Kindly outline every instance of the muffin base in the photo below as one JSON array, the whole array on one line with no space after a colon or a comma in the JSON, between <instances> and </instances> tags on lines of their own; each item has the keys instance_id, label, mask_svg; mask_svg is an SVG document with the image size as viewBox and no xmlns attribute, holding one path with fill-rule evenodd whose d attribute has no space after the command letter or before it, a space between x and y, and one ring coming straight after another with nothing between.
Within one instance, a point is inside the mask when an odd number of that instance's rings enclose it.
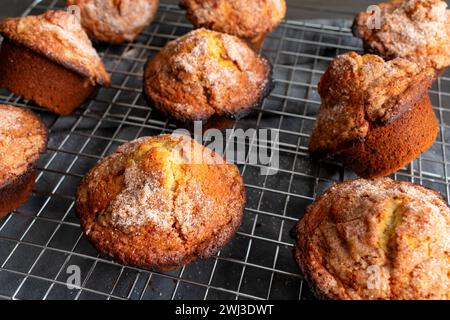
<instances>
[{"instance_id":1,"label":"muffin base","mask_svg":"<svg viewBox=\"0 0 450 320\"><path fill-rule=\"evenodd\" d=\"M16 209L25 202L26 202L32 190L35 183L36 174L36 170L28 170L27 172L20 176L15 179L12 183L8 184L0 189L0 218L5 216L12 211Z\"/></svg>"},{"instance_id":2,"label":"muffin base","mask_svg":"<svg viewBox=\"0 0 450 320\"><path fill-rule=\"evenodd\" d=\"M25 47L17 44L5 38L0 51L0 87L4 87L16 94L34 102L39 105L46 108L55 113L62 115L67 115L80 105L91 95L95 87L91 83L88 78L82 76L57 64Z\"/></svg>"},{"instance_id":3,"label":"muffin base","mask_svg":"<svg viewBox=\"0 0 450 320\"><path fill-rule=\"evenodd\" d=\"M410 110L406 112L398 119L390 123L371 128L368 134L363 141L358 142L351 147L342 151L335 157L346 166L350 168L363 178L373 178L385 176L398 170L416 158L422 153L431 147L434 142L438 132L438 124L428 94L425 94Z\"/></svg>"}]
</instances>

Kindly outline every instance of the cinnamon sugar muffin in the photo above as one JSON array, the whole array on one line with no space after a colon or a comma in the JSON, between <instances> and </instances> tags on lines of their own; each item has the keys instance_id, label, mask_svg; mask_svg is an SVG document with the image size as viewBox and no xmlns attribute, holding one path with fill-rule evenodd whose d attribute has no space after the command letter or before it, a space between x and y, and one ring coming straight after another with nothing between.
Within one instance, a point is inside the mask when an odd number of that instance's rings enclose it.
<instances>
[{"instance_id":1,"label":"cinnamon sugar muffin","mask_svg":"<svg viewBox=\"0 0 450 320\"><path fill-rule=\"evenodd\" d=\"M450 209L441 197L435 192L415 184L383 178L375 180L357 180L349 181L333 186L308 207L305 215L294 229L297 238L294 249L294 256L303 273L319 298L334 299L450 299Z\"/></svg>"},{"instance_id":2,"label":"cinnamon sugar muffin","mask_svg":"<svg viewBox=\"0 0 450 320\"><path fill-rule=\"evenodd\" d=\"M438 69L442 69L450 65L450 15L445 1L435 0L410 0L400 1L396 0L377 5L380 9L379 26L375 25L376 21L371 13L363 12L358 14L353 25L353 31L355 35L363 40L366 50L380 55L387 59L400 57Z\"/></svg>"},{"instance_id":3,"label":"cinnamon sugar muffin","mask_svg":"<svg viewBox=\"0 0 450 320\"><path fill-rule=\"evenodd\" d=\"M244 1L240 0L180 0L180 6L187 10L187 16L193 23L196 28L203 27L209 29L234 35L250 42L255 49L261 47L267 33L271 32L281 21L285 17L286 11L286 5L285 0L248 0Z\"/></svg>"},{"instance_id":4,"label":"cinnamon sugar muffin","mask_svg":"<svg viewBox=\"0 0 450 320\"><path fill-rule=\"evenodd\" d=\"M66 4L78 6L80 10L81 24L91 38L104 42L117 43L121 43L127 41L132 42L155 17L159 4L159 0L123 0L119 1L115 0L68 0Z\"/></svg>"},{"instance_id":5,"label":"cinnamon sugar muffin","mask_svg":"<svg viewBox=\"0 0 450 320\"><path fill-rule=\"evenodd\" d=\"M89 96L97 85L110 85L110 77L98 55L76 17L64 11L49 11L41 15L5 19L0 22L0 34L5 37L0 52L0 87L5 87L16 94L33 101L39 105L61 115L68 115Z\"/></svg>"},{"instance_id":6,"label":"cinnamon sugar muffin","mask_svg":"<svg viewBox=\"0 0 450 320\"><path fill-rule=\"evenodd\" d=\"M330 64L319 83L318 90L322 100L316 123L309 144L310 155L317 158L334 156L362 177L371 178L387 175L399 169L417 157L432 145L438 132L438 125L427 92L434 76L434 70L430 68L422 69L418 65L400 58L386 62L380 57L373 55L360 56L353 51L339 56Z\"/></svg>"},{"instance_id":7,"label":"cinnamon sugar muffin","mask_svg":"<svg viewBox=\"0 0 450 320\"><path fill-rule=\"evenodd\" d=\"M47 143L47 129L40 119L33 113L28 110L6 105L0 105L0 218L18 207L26 200L34 185L35 177L35 173L34 166L38 159L41 153L45 151Z\"/></svg>"},{"instance_id":8,"label":"cinnamon sugar muffin","mask_svg":"<svg viewBox=\"0 0 450 320\"><path fill-rule=\"evenodd\" d=\"M197 29L169 43L154 57L147 64L144 77L144 89L150 103L174 118L184 122L199 120L206 120L213 116L239 117L249 112L252 107L260 104L262 100L270 91L270 81L271 67L269 61L258 55L241 40L233 36L204 29Z\"/></svg>"},{"instance_id":9,"label":"cinnamon sugar muffin","mask_svg":"<svg viewBox=\"0 0 450 320\"><path fill-rule=\"evenodd\" d=\"M178 268L196 258L205 258L210 256L227 243L237 230L241 222L245 201L245 192L242 179L236 166L226 163L224 159L188 137L171 135L164 135L153 137L144 137L121 146L116 152L102 160L85 176L78 190L76 201L77 212L86 235L96 248L103 254L112 257L121 263L149 269L153 268L168 269Z\"/></svg>"}]
</instances>

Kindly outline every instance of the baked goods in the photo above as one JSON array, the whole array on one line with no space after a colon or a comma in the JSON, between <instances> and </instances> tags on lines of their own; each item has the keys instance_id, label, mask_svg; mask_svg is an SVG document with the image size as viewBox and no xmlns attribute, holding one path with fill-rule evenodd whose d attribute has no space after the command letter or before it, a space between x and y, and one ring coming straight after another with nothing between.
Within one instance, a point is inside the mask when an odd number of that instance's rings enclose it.
<instances>
[{"instance_id":1,"label":"baked goods","mask_svg":"<svg viewBox=\"0 0 450 320\"><path fill-rule=\"evenodd\" d=\"M187 16L193 23L196 28L202 27L237 36L251 43L254 48L260 48L265 38L267 33L271 32L281 21L284 17L286 13L286 5L285 0L248 0L244 1L240 0L180 0L180 6L187 10Z\"/></svg>"},{"instance_id":2,"label":"baked goods","mask_svg":"<svg viewBox=\"0 0 450 320\"><path fill-rule=\"evenodd\" d=\"M226 163L224 159L186 136L163 135L154 137L144 137L121 146L116 152L102 160L85 176L78 190L76 201L77 212L86 235L96 248L103 254L114 258L122 263L144 268L154 268L167 269L178 268L196 258L205 258L211 256L231 238L241 223L245 202L245 192L242 179L236 166Z\"/></svg>"},{"instance_id":3,"label":"baked goods","mask_svg":"<svg viewBox=\"0 0 450 320\"><path fill-rule=\"evenodd\" d=\"M34 166L38 159L41 153L45 151L47 143L47 129L40 119L33 113L28 110L6 105L0 105L0 218L18 207L26 200L34 185L35 177L35 173Z\"/></svg>"},{"instance_id":4,"label":"baked goods","mask_svg":"<svg viewBox=\"0 0 450 320\"><path fill-rule=\"evenodd\" d=\"M371 178L387 175L399 169L417 157L432 145L438 132L438 125L427 92L434 76L434 70L430 68L422 69L418 65L400 58L386 62L380 57L373 55L361 55L351 52L339 56L330 64L319 83L318 90L322 100L316 123L309 144L309 150L312 157L319 158L334 156L362 177Z\"/></svg>"},{"instance_id":5,"label":"baked goods","mask_svg":"<svg viewBox=\"0 0 450 320\"><path fill-rule=\"evenodd\" d=\"M297 238L294 249L294 256L303 273L318 297L330 299L450 299L450 208L436 192L411 183L382 178L375 180L366 180L362 179L349 181L333 186L308 207L305 215L294 229Z\"/></svg>"},{"instance_id":6,"label":"baked goods","mask_svg":"<svg viewBox=\"0 0 450 320\"><path fill-rule=\"evenodd\" d=\"M68 115L89 96L97 85L110 85L110 77L98 55L76 17L64 11L49 11L41 15L5 19L0 22L0 34L5 37L0 52L0 87L5 87L16 94L34 102L41 106L61 115Z\"/></svg>"},{"instance_id":7,"label":"baked goods","mask_svg":"<svg viewBox=\"0 0 450 320\"><path fill-rule=\"evenodd\" d=\"M127 41L132 42L155 17L159 4L159 0L123 0L119 1L115 0L67 0L68 5L75 5L79 7L80 11L81 24L91 38L100 41L114 43L121 43Z\"/></svg>"},{"instance_id":8,"label":"baked goods","mask_svg":"<svg viewBox=\"0 0 450 320\"><path fill-rule=\"evenodd\" d=\"M214 115L218 116L239 117L249 112L253 106L258 106L270 90L270 83L271 67L269 61L258 55L241 40L233 36L204 29L197 29L169 43L155 56L148 63L145 70L144 79L144 89L150 103L167 114L178 120L185 122L197 120L206 120Z\"/></svg>"},{"instance_id":9,"label":"baked goods","mask_svg":"<svg viewBox=\"0 0 450 320\"><path fill-rule=\"evenodd\" d=\"M437 0L408 0L402 1L397 0L389 2L378 4L379 11L375 11L376 17L373 13L365 12L359 13L356 17L352 28L355 35L363 40L366 51L378 54L387 59L399 57L405 58L420 64L426 65L439 70L450 65L450 15L445 1Z\"/></svg>"}]
</instances>

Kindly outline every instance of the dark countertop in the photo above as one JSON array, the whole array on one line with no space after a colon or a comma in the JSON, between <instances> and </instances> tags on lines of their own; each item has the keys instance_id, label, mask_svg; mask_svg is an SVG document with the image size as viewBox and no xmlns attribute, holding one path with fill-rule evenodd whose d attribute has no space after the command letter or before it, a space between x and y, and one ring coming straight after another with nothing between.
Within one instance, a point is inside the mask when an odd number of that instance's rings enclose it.
<instances>
[{"instance_id":1,"label":"dark countertop","mask_svg":"<svg viewBox=\"0 0 450 320\"><path fill-rule=\"evenodd\" d=\"M355 13L364 10L368 6L375 3L382 2L375 0L341 0L337 1L323 0L287 0L288 8L287 19L306 19L329 18L346 18L351 19ZM24 11L34 0L0 0L0 16L13 16L18 15ZM161 0L162 2L167 3L177 4L179 0Z\"/></svg>"},{"instance_id":2,"label":"dark countertop","mask_svg":"<svg viewBox=\"0 0 450 320\"><path fill-rule=\"evenodd\" d=\"M1 0L0 3L0 16L15 16L20 14L34 1L30 0Z\"/></svg>"}]
</instances>

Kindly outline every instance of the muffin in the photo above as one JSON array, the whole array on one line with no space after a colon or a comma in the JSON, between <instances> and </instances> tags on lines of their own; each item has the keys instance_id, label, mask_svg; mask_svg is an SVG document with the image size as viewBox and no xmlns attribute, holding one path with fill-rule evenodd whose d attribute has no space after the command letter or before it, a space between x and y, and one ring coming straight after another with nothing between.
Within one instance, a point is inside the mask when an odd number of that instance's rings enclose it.
<instances>
[{"instance_id":1,"label":"muffin","mask_svg":"<svg viewBox=\"0 0 450 320\"><path fill-rule=\"evenodd\" d=\"M234 118L238 118L250 112L251 108L260 104L271 88L271 66L268 60L258 55L241 40L233 36L204 29L197 29L169 43L155 56L147 64L144 76L144 89L150 103L167 114L180 121L187 122L198 120L206 120L214 116L224 116Z\"/></svg>"},{"instance_id":2,"label":"muffin","mask_svg":"<svg viewBox=\"0 0 450 320\"><path fill-rule=\"evenodd\" d=\"M41 153L45 151L47 144L47 128L39 118L35 114L28 110L6 105L0 105L0 218L19 207L22 203L26 201L34 185L36 173L34 167Z\"/></svg>"},{"instance_id":3,"label":"muffin","mask_svg":"<svg viewBox=\"0 0 450 320\"><path fill-rule=\"evenodd\" d=\"M415 299L450 299L450 210L446 202L435 192L418 185L406 182L395 181L385 178L375 180L366 180L362 179L349 181L333 186L308 207L302 220L295 226L296 242L294 248L295 259L310 285L320 299Z\"/></svg>"},{"instance_id":4,"label":"muffin","mask_svg":"<svg viewBox=\"0 0 450 320\"><path fill-rule=\"evenodd\" d=\"M387 59L399 57L440 70L450 65L450 17L446 2L438 0L410 0L400 1L395 1L379 4L379 17L374 17L373 13L365 12L359 13L356 17L352 28L355 35L363 40L364 46L367 52L375 53Z\"/></svg>"},{"instance_id":5,"label":"muffin","mask_svg":"<svg viewBox=\"0 0 450 320\"><path fill-rule=\"evenodd\" d=\"M34 102L40 106L44 107L55 113L62 115L70 114L77 107L89 96L97 85L110 85L110 77L98 55L76 17L64 11L49 11L41 15L5 19L0 22L0 33L4 38L0 51L0 87L4 87L16 94Z\"/></svg>"},{"instance_id":6,"label":"muffin","mask_svg":"<svg viewBox=\"0 0 450 320\"><path fill-rule=\"evenodd\" d=\"M119 1L113 0L67 0L69 6L74 5L78 6L82 25L88 34L90 38L105 42L114 43L132 42L150 23L154 19L159 5L159 0L123 0Z\"/></svg>"},{"instance_id":7,"label":"muffin","mask_svg":"<svg viewBox=\"0 0 450 320\"><path fill-rule=\"evenodd\" d=\"M208 258L226 244L240 226L245 203L245 192L242 179L236 166L226 163L224 159L186 136L163 135L154 137L145 137L120 146L116 152L102 160L83 178L76 197L76 209L86 236L102 254L113 258L121 263L142 268L176 269L197 258Z\"/></svg>"},{"instance_id":8,"label":"muffin","mask_svg":"<svg viewBox=\"0 0 450 320\"><path fill-rule=\"evenodd\" d=\"M381 58L371 54L360 56L353 51L339 56L331 63L319 82L318 90L322 100L315 126L312 132L309 144L309 151L313 158L334 157L343 162L345 166L355 171L360 177L369 178L384 176L396 171L416 158L433 144L438 131L438 126L427 91L434 76L433 68L423 68L400 57L387 62Z\"/></svg>"},{"instance_id":9,"label":"muffin","mask_svg":"<svg viewBox=\"0 0 450 320\"><path fill-rule=\"evenodd\" d=\"M249 0L245 1L239 0L180 0L180 6L187 10L187 17L197 29L202 27L213 30L230 34L241 38L249 42L255 49L259 49L263 43L267 33L271 32L282 20L285 16L286 12L286 4L285 0Z\"/></svg>"}]
</instances>

